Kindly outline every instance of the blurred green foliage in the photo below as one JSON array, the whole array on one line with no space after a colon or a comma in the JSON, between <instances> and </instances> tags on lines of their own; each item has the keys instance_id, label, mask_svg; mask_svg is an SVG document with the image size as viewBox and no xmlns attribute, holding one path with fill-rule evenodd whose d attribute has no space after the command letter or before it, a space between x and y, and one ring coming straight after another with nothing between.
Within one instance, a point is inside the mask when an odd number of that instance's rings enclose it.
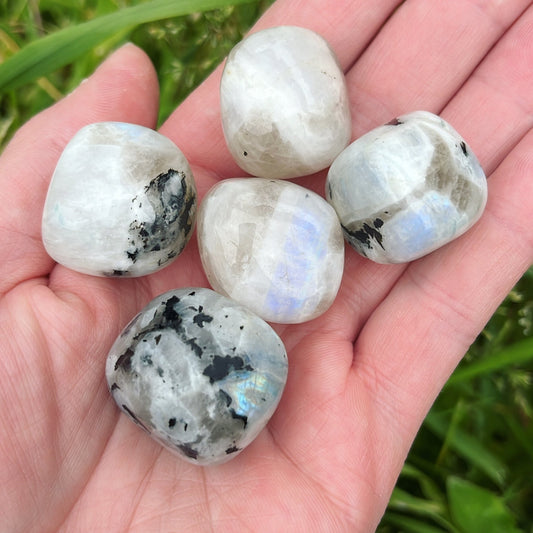
<instances>
[{"instance_id":1,"label":"blurred green foliage","mask_svg":"<svg viewBox=\"0 0 533 533\"><path fill-rule=\"evenodd\" d=\"M529 270L501 305L467 354L433 406L414 443L379 529L379 533L405 532L504 533L533 533L533 270ZM128 40L143 48L152 59L158 72L161 91L160 123L210 73L273 0L250 0L249 3L142 24L117 31L71 62L46 74L34 82L0 93L0 150L22 123L69 92L88 76L110 51ZM0 0L0 62L6 61L29 43L59 31L145 2L137 0Z\"/></svg>"},{"instance_id":2,"label":"blurred green foliage","mask_svg":"<svg viewBox=\"0 0 533 533\"><path fill-rule=\"evenodd\" d=\"M223 8L202 13L195 12L185 16L164 19L119 30L103 40L87 52L80 50L76 59L63 67L52 70L35 82L5 90L0 89L0 150L19 127L29 118L75 88L115 48L129 40L145 50L157 67L161 92L160 123L220 62L273 0L213 0L204 3L224 5ZM16 63L22 54L16 53L36 40L40 52L52 43L41 40L48 35L58 36L61 30L78 27L82 24L115 13L118 19L126 8L138 6L143 8L165 3L171 11L177 0L149 2L140 0L18 0L0 0L0 64L10 60L11 64ZM199 6L199 0L179 1Z\"/></svg>"},{"instance_id":3,"label":"blurred green foliage","mask_svg":"<svg viewBox=\"0 0 533 533\"><path fill-rule=\"evenodd\" d=\"M533 272L530 268L500 306L468 352L437 399L415 440L378 533L407 532L502 533L533 532L533 340L532 332Z\"/></svg>"}]
</instances>

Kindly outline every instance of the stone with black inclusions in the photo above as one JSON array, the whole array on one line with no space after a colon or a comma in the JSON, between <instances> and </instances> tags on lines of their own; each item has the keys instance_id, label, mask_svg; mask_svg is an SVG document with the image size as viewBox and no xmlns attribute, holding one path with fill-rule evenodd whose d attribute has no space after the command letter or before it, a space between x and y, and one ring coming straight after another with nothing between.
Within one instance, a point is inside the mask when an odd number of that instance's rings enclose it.
<instances>
[{"instance_id":1,"label":"stone with black inclusions","mask_svg":"<svg viewBox=\"0 0 533 533\"><path fill-rule=\"evenodd\" d=\"M110 349L106 365L106 375L110 391L118 406L141 428L147 432L157 441L190 462L201 465L221 463L233 458L257 436L273 414L280 399L286 381L288 368L286 351L281 340L268 324L241 305L208 289L200 288L184 288L170 291L152 300L126 327Z\"/></svg>"},{"instance_id":2,"label":"stone with black inclusions","mask_svg":"<svg viewBox=\"0 0 533 533\"><path fill-rule=\"evenodd\" d=\"M168 265L184 248L191 236L196 216L196 189L192 172L184 155L170 139L148 128L132 124L113 122L89 124L79 131L66 146L59 160L50 184L43 213L42 228L43 243L49 255L60 264L77 271L97 276L134 277L152 273Z\"/></svg>"},{"instance_id":3,"label":"stone with black inclusions","mask_svg":"<svg viewBox=\"0 0 533 533\"><path fill-rule=\"evenodd\" d=\"M457 131L440 117L426 111L417 111L397 118L357 139L336 158L329 170L326 186L326 198L336 211L342 226L345 238L361 255L380 263L402 263L417 259L448 243L468 230L482 215L487 199L487 182L483 169L472 151Z\"/></svg>"}]
</instances>

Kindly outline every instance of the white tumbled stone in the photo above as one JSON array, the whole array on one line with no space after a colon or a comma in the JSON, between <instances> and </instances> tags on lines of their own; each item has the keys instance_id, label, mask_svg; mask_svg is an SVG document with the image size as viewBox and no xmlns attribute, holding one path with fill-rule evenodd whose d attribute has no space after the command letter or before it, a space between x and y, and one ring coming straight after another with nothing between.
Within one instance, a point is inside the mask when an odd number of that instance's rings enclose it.
<instances>
[{"instance_id":1,"label":"white tumbled stone","mask_svg":"<svg viewBox=\"0 0 533 533\"><path fill-rule=\"evenodd\" d=\"M335 299L342 278L344 262L344 242L341 228L333 208L321 197L309 190L290 182L257 178L236 178L221 181L209 191L200 206L198 214L198 239L201 259L207 276L213 288L246 306L265 320L280 323L298 323L313 319L327 310Z\"/></svg>"},{"instance_id":2,"label":"white tumbled stone","mask_svg":"<svg viewBox=\"0 0 533 533\"><path fill-rule=\"evenodd\" d=\"M471 149L453 127L438 116L424 111L417 111L398 118L363 135L343 151L330 166L326 186L326 197L338 214L347 241L362 255L380 263L403 263L419 258L446 244L468 230L482 215L487 199L487 182L483 170Z\"/></svg>"},{"instance_id":3,"label":"white tumbled stone","mask_svg":"<svg viewBox=\"0 0 533 533\"><path fill-rule=\"evenodd\" d=\"M81 129L66 146L58 162L50 184L44 208L42 224L42 239L47 252L56 262L79 272L100 276L122 276L131 277L149 274L169 264L182 250L191 236L196 216L196 188L188 162L176 145L168 138L148 128L132 124L115 122L93 123Z\"/></svg>"},{"instance_id":4,"label":"white tumbled stone","mask_svg":"<svg viewBox=\"0 0 533 533\"><path fill-rule=\"evenodd\" d=\"M267 323L239 304L208 289L202 288L182 288L170 291L155 298L127 325L111 347L106 364L106 375L110 391L119 408L155 440L186 460L198 465L222 463L238 455L262 430L276 409L286 382L288 369L287 355L281 339Z\"/></svg>"},{"instance_id":5,"label":"white tumbled stone","mask_svg":"<svg viewBox=\"0 0 533 533\"><path fill-rule=\"evenodd\" d=\"M270 178L289 178L311 174L327 167L349 142L351 131L351 120L345 78L334 53L326 41L318 34L308 29L291 26L279 26L260 31L249 36L234 47L227 60L221 80L221 109L223 129L228 146L235 160L241 168L255 176Z\"/></svg>"}]
</instances>

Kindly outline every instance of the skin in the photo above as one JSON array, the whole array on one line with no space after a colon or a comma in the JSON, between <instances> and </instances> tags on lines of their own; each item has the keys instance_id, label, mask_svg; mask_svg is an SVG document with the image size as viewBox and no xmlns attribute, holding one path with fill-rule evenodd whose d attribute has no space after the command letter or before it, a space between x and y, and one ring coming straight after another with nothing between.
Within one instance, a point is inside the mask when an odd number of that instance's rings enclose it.
<instances>
[{"instance_id":1,"label":"skin","mask_svg":"<svg viewBox=\"0 0 533 533\"><path fill-rule=\"evenodd\" d=\"M368 532L376 529L414 436L440 389L485 323L533 260L533 233L530 222L533 200L533 2L520 0L452 0L435 5L421 0L365 2L361 0L279 0L257 25L256 29L283 23L301 25L316 30L329 40L347 74L352 107L354 138L400 114L421 108L440 114L466 138L489 176L489 201L482 219L465 235L431 255L407 265L376 265L348 249L340 294L327 314L307 324L277 327L289 351L290 373L286 391L276 414L255 442L234 460L221 466L202 468L183 462L156 444L117 410L108 392L103 374L107 351L125 323L153 297L173 287L206 286L194 239L176 262L162 272L136 280L96 278L78 274L54 263L45 253L40 238L40 219L49 180L63 147L80 127L91 122L116 119L154 127L158 100L157 77L146 55L131 45L121 48L72 94L34 118L19 131L0 159L0 361L0 514L6 532L77 531L242 531ZM201 197L218 179L241 175L224 145L218 106L219 68L166 122L160 130L177 143L192 164ZM296 181L322 193L325 173Z\"/></svg>"}]
</instances>

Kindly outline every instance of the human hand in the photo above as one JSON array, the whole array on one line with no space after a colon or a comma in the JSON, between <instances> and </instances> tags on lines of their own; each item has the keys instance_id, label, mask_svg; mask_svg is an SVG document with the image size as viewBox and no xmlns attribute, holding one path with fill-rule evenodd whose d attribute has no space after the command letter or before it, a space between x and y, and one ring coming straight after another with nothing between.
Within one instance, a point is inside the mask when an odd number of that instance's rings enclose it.
<instances>
[{"instance_id":1,"label":"human hand","mask_svg":"<svg viewBox=\"0 0 533 533\"><path fill-rule=\"evenodd\" d=\"M391 0L370 4L358 0L314 1L279 0L257 25L297 24L317 31L330 41L347 73L355 138L397 115L420 108L439 113L465 137L489 175L489 200L484 216L468 233L433 254L407 265L375 265L347 248L344 278L334 306L320 318L302 325L276 326L289 352L289 380L278 410L260 436L235 459L223 465L200 468L172 456L120 414L107 390L104 374L106 353L120 330L151 298L174 287L207 286L194 240L171 266L156 274L138 279L93 278L56 265L45 253L40 236L40 220L48 183L62 148L83 124L105 120L120 120L154 127L157 113L157 81L147 56L131 45L121 49L75 92L22 127L0 159L0 250L0 344L1 348L0 513L5 531L345 531L370 532L377 526L416 431L444 382L505 295L533 261L533 235L528 218L533 206L533 92L532 1L434 3ZM191 163L201 197L218 179L242 175L224 145L218 106L219 69L165 123L160 131L176 142ZM294 181L323 193L325 173Z\"/></svg>"}]
</instances>

